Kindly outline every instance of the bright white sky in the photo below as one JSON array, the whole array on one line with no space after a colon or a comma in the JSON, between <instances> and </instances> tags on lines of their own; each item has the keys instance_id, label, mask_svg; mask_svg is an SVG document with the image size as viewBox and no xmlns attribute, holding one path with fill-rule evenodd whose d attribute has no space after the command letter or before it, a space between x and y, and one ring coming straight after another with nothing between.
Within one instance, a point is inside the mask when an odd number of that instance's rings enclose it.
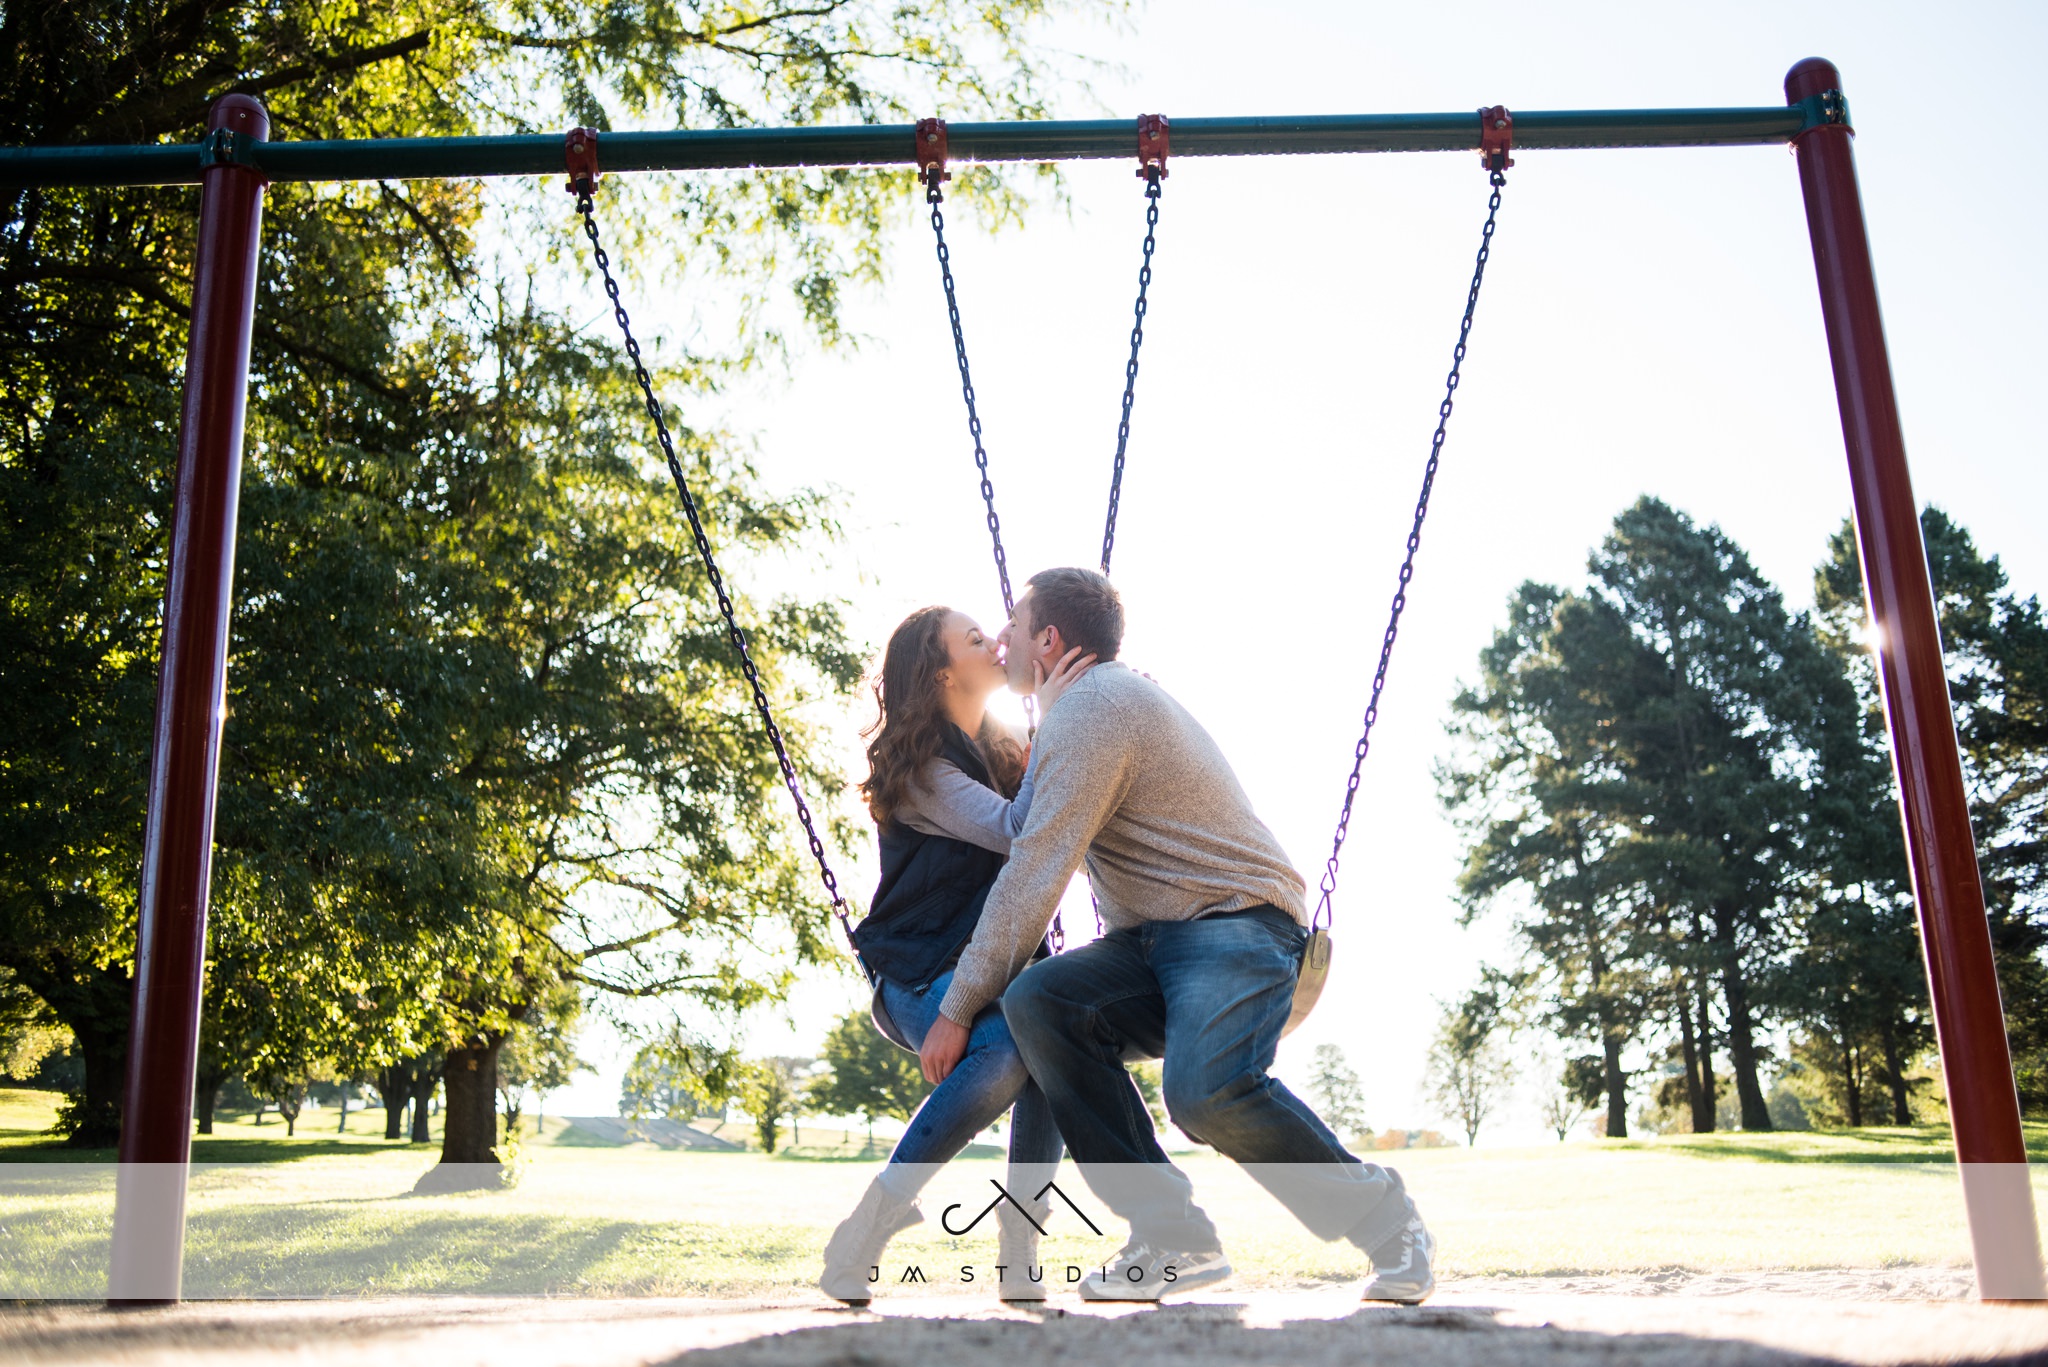
<instances>
[{"instance_id":1,"label":"bright white sky","mask_svg":"<svg viewBox=\"0 0 2048 1367\"><path fill-rule=\"evenodd\" d=\"M1522 579L1573 582L1616 512L1647 491L1732 534L1801 607L1827 536L1849 511L1847 477L1796 173L1785 148L1522 153L1511 177L1412 597L1344 862L1332 990L1279 1056L1282 1076L1301 1078L1315 1044L1339 1042L1363 1077L1375 1127L1442 1125L1421 1094L1422 1059L1438 1008L1506 952L1507 913L1461 930L1451 890L1461 853L1431 780L1451 699ZM1267 821L1313 884L1329 840L1483 218L1486 186L1475 154L1176 161L1166 191L1115 562L1130 621L1126 658L1158 678L1214 732ZM1063 41L1129 70L1097 91L1114 112L1213 115L1778 104L1792 63L1821 54L1842 68L1918 494L1958 516L2025 593L2048 587L2047 488L2028 377L2044 362L2043 189L2022 110L2048 25L2037 5L1556 4L1488 12L1465 6L1302 4L1269 7L1180 0L1139 11L1129 33L1075 28ZM877 646L908 609L942 600L997 626L1001 618L923 205L907 194L885 289L854 296L847 313L867 343L854 354L803 355L788 381L735 397L727 420L759 435L759 465L770 486L831 485L850 536L831 565L802 570L793 591L851 599L856 633ZM948 228L1013 574L1096 560L1144 213L1131 165L1085 162L1069 168L1073 206L991 239L958 214ZM754 1052L813 1053L829 1020L861 997L851 977L807 982L788 1011L752 1023ZM548 1101L554 1114L611 1113L622 1059ZM1533 1100L1481 1139L1535 1139ZM874 881L870 851L853 852L847 882L864 897Z\"/></svg>"}]
</instances>

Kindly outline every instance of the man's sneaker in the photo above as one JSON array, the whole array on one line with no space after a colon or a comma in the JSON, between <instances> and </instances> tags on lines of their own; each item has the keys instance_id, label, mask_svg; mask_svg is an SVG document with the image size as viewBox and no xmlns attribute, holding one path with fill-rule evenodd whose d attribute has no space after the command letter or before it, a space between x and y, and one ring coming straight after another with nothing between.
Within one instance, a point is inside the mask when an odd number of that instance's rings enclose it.
<instances>
[{"instance_id":1,"label":"man's sneaker","mask_svg":"<svg viewBox=\"0 0 2048 1367\"><path fill-rule=\"evenodd\" d=\"M1158 1251L1136 1240L1126 1245L1112 1265L1089 1272L1080 1285L1081 1298L1092 1301L1159 1301L1163 1296L1218 1284L1229 1279L1233 1271L1221 1249L1195 1253Z\"/></svg>"},{"instance_id":2,"label":"man's sneaker","mask_svg":"<svg viewBox=\"0 0 2048 1367\"><path fill-rule=\"evenodd\" d=\"M1040 1230L1050 1213L1050 1204L1029 1203L1028 1212L1005 1201L997 1210L999 1237L996 1265L996 1288L999 1299L1006 1301L1039 1302L1047 1299L1045 1271L1038 1257Z\"/></svg>"},{"instance_id":3,"label":"man's sneaker","mask_svg":"<svg viewBox=\"0 0 2048 1367\"><path fill-rule=\"evenodd\" d=\"M1414 1305L1427 1298L1436 1289L1433 1268L1435 1241L1418 1213L1411 1213L1410 1218L1400 1231L1370 1255L1376 1274L1363 1290L1361 1300Z\"/></svg>"},{"instance_id":4,"label":"man's sneaker","mask_svg":"<svg viewBox=\"0 0 2048 1367\"><path fill-rule=\"evenodd\" d=\"M825 1268L819 1284L827 1295L850 1304L865 1305L871 1299L880 1276L879 1260L891 1237L923 1220L917 1200L897 1197L878 1181L872 1182L856 1208L835 1230L824 1251Z\"/></svg>"}]
</instances>

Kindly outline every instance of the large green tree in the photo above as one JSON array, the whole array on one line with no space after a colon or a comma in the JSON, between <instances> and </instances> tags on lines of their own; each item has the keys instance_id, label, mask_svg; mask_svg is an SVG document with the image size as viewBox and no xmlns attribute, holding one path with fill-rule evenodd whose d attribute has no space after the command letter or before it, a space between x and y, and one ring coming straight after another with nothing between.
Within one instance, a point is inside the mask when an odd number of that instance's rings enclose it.
<instances>
[{"instance_id":1,"label":"large green tree","mask_svg":"<svg viewBox=\"0 0 2048 1367\"><path fill-rule=\"evenodd\" d=\"M790 964L825 952L823 909L796 856L775 774L610 338L580 331L522 238L576 242L557 187L523 219L468 183L272 186L267 202L218 823L209 1022L223 1060L277 1078L317 1056L352 1074L447 1051L448 1159L488 1160L496 1131L491 1071L510 1026L558 979L629 997L687 993L730 1007L779 990ZM0 518L0 962L71 1028L86 1065L72 1138L103 1145L116 1135L167 513L191 268L192 191L19 191L0 206ZM89 2L9 6L0 18L0 139L20 143L196 141L209 101L230 89L262 97L280 138L391 137L638 122L707 126L1040 112L1054 74L1030 42L1040 0L901 8L870 0L783 5L406 0L380 5ZM728 335L654 349L672 400L778 348L796 326L833 338L841 283L877 272L879 234L906 175L833 170L683 178L604 194L630 208L658 208L660 279L700 284L733 304ZM769 495L720 434L692 428L683 410L678 432L721 550L760 553L830 533L818 498ZM847 688L856 664L833 603L741 601L770 688L785 705ZM1017 201L985 174L960 187L1000 213ZM652 249L616 215L614 243ZM829 769L806 763L804 778L829 792Z\"/></svg>"},{"instance_id":2,"label":"large green tree","mask_svg":"<svg viewBox=\"0 0 2048 1367\"><path fill-rule=\"evenodd\" d=\"M1939 509L1928 507L1920 518L1940 623L2018 1087L2029 1114L2048 1112L2048 628L2037 597L2012 594L1999 559L1980 552L1969 533ZM1910 1035L1898 1045L1906 1062L1931 1036L1894 791L1888 770L1867 821L1869 842L1890 851L1889 881L1872 877L1873 898L1887 921L1892 991L1915 1007ZM1873 748L1883 745L1883 721L1853 527L1846 523L1830 541L1829 555L1816 572L1816 599L1827 639L1851 662ZM1902 1068L1888 1041L1879 1039L1881 1073L1893 1094L1895 1120L1906 1114ZM1858 1047L1853 1031L1838 1040L1845 1050Z\"/></svg>"},{"instance_id":3,"label":"large green tree","mask_svg":"<svg viewBox=\"0 0 2048 1367\"><path fill-rule=\"evenodd\" d=\"M931 1089L923 1077L916 1057L885 1039L865 1012L855 1011L839 1019L827 1035L820 1055L829 1070L810 1083L808 1101L813 1112L832 1115L855 1115L864 1119L868 1128L867 1149L874 1148L873 1123L878 1119L909 1119Z\"/></svg>"},{"instance_id":4,"label":"large green tree","mask_svg":"<svg viewBox=\"0 0 2048 1367\"><path fill-rule=\"evenodd\" d=\"M1531 966L1521 992L1539 1004L1536 1014L1564 1037L1586 1040L1597 1048L1607 1137L1626 1137L1628 1082L1622 1052L1643 1031L1659 954L1611 852L1628 834L1613 812L1612 790L1621 780L1622 760L1615 750L1611 716L1644 688L1638 677L1654 665L1598 603L1545 585L1525 582L1509 602L1508 620L1481 655L1479 679L1455 696L1451 729L1458 751L1438 771L1443 799L1469 840L1459 888L1467 922L1513 893L1520 898L1516 926Z\"/></svg>"},{"instance_id":5,"label":"large green tree","mask_svg":"<svg viewBox=\"0 0 2048 1367\"><path fill-rule=\"evenodd\" d=\"M1455 701L1463 749L1446 771L1445 796L1473 834L1464 890L1472 911L1516 887L1538 908L1522 932L1567 1034L1597 1034L1608 1046L1609 1133L1620 1119L1615 1039L1664 1040L1682 1062L1682 1087L1695 1131L1717 1124L1716 1047L1725 1047L1743 1127L1771 1128L1761 1076L1765 1027L1778 1012L1805 1010L1798 985L1870 1018L1872 998L1897 1015L1899 1000L1874 983L1884 955L1869 946L1871 914L1890 904L1869 894L1886 851L1867 837L1877 794L1866 727L1844 665L1725 534L1647 497L1623 512L1591 562L1583 591L1525 585L1510 607L1510 622L1483 657L1481 682ZM1593 990L1623 966L1626 991ZM1840 941L1851 942L1860 957L1843 960ZM1892 1033L1909 1050L1910 1031Z\"/></svg>"}]
</instances>

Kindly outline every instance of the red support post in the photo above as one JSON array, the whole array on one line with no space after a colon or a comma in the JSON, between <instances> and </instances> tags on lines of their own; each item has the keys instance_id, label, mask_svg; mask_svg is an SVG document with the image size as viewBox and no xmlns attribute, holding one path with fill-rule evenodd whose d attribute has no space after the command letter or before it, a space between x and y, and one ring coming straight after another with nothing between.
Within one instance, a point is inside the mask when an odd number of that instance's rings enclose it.
<instances>
[{"instance_id":1,"label":"red support post","mask_svg":"<svg viewBox=\"0 0 2048 1367\"><path fill-rule=\"evenodd\" d=\"M187 363L169 546L163 639L141 872L134 1005L128 1058L109 1298L126 1304L176 1301L181 1294L184 1208L200 1018L213 825L224 696L244 421L265 177L246 161L247 146L267 139L270 120L259 101L229 94L210 110L204 151Z\"/></svg>"},{"instance_id":2,"label":"red support post","mask_svg":"<svg viewBox=\"0 0 2048 1367\"><path fill-rule=\"evenodd\" d=\"M2016 1091L1943 658L1937 612L1895 398L1853 156L1851 126L1836 67L1818 58L1801 61L1785 77L1788 104L1806 109L1808 126L1794 139L1849 463L1867 604L1877 633L1879 670L1980 1295L1987 1299L2043 1299L2043 1268Z\"/></svg>"}]
</instances>

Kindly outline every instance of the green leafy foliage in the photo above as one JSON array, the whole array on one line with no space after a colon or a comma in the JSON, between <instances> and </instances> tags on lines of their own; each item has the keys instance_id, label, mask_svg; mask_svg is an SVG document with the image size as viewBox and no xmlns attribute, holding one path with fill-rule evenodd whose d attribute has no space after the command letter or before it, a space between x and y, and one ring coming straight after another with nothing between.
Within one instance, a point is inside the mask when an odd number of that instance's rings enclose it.
<instances>
[{"instance_id":1,"label":"green leafy foliage","mask_svg":"<svg viewBox=\"0 0 2048 1367\"><path fill-rule=\"evenodd\" d=\"M1369 1136L1373 1133L1367 1122L1363 1087L1358 1075L1348 1062L1341 1046L1333 1043L1316 1045L1311 1066L1310 1091L1317 1113L1337 1136Z\"/></svg>"},{"instance_id":2,"label":"green leafy foliage","mask_svg":"<svg viewBox=\"0 0 2048 1367\"><path fill-rule=\"evenodd\" d=\"M873 1125L877 1119L909 1119L929 1091L916 1056L895 1046L882 1036L865 1013L853 1012L837 1021L827 1036L820 1055L829 1070L809 1085L810 1109L823 1114L859 1116L868 1123L868 1148L874 1148Z\"/></svg>"},{"instance_id":3,"label":"green leafy foliage","mask_svg":"<svg viewBox=\"0 0 2048 1367\"><path fill-rule=\"evenodd\" d=\"M1920 521L1935 593L1986 899L2020 1098L2029 1115L2048 1114L2048 629L2037 598L2012 595L1999 559L1981 554L1968 532L1937 508L1925 508ZM1846 523L1830 541L1829 556L1816 571L1815 592L1824 638L1849 660L1872 749L1881 746L1884 724L1875 663L1867 648L1868 619L1853 527ZM1901 1039L1888 1040L1866 1020L1854 1019L1809 1045L1809 1055L1838 1055L1833 1105L1860 1115L1864 1107L1852 1081L1867 1054L1892 1093L1894 1124L1912 1115L1902 1066L1933 1036L1931 1022L1922 1008ZM1922 1003L1925 993L1906 874L1894 855L1870 881L1890 894L1873 912L1874 928L1890 946L1883 995ZM1880 798L1868 815L1868 842L1895 852L1900 845L1896 799L1886 770Z\"/></svg>"},{"instance_id":4,"label":"green leafy foliage","mask_svg":"<svg viewBox=\"0 0 2048 1367\"><path fill-rule=\"evenodd\" d=\"M1467 1146L1473 1145L1485 1120L1496 1111L1511 1079L1510 1062L1499 1037L1503 1006L1496 990L1484 985L1444 1008L1427 1056L1426 1075L1432 1098L1444 1113L1456 1118L1465 1130Z\"/></svg>"},{"instance_id":5,"label":"green leafy foliage","mask_svg":"<svg viewBox=\"0 0 2048 1367\"><path fill-rule=\"evenodd\" d=\"M1469 834L1468 863L1460 884L1471 915L1512 891L1527 905L1518 927L1527 958L1515 978L1535 1014L1565 1037L1599 1044L1610 1138L1627 1133L1625 1044L1668 1059L1669 1075L1655 1102L1700 1132L1722 1124L1717 1059L1725 1051L1739 1124L1769 1129L1765 1032L1779 1021L1833 1041L1846 1086L1873 1079L1891 1092L1896 1123L1907 1123L1908 1072L1930 1039L1906 873L1870 670L1840 603L1854 566L1824 565L1818 615L1790 614L1779 593L1725 534L1647 497L1623 512L1591 563L1584 590L1524 584L1481 662L1480 681L1456 699L1458 755L1441 769L1444 799Z\"/></svg>"},{"instance_id":6,"label":"green leafy foliage","mask_svg":"<svg viewBox=\"0 0 2048 1367\"><path fill-rule=\"evenodd\" d=\"M356 1075L445 1049L491 1052L558 983L611 998L683 995L723 1011L774 997L795 965L828 954L823 905L790 833L778 779L610 338L584 335L534 273L554 255L504 251L506 238L572 243L562 196L511 228L473 182L271 187L251 373L234 625L219 793L204 1052L210 1064L286 1090L319 1065ZM85 1077L66 1121L75 1143L102 1146L116 1136L169 508L193 251L192 191L18 191L0 209L0 960L76 1037ZM13 143L196 141L210 100L231 89L262 97L279 138L446 135L649 121L697 126L1035 112L1066 78L1033 47L1040 0L898 8L866 0L797 7L410 0L380 5L89 2L8 8L0 18L0 136ZM691 350L654 340L663 391L689 393L783 348L791 326L836 339L839 282L877 274L881 228L908 177L866 169L606 183L615 245L735 300L730 331ZM845 693L858 667L836 603L741 599L740 609L814 794L838 790L802 705ZM683 412L678 437L721 553L739 559L827 543L834 531L818 494L770 494L722 433L692 428ZM1022 206L1012 184L984 174L961 187L997 216Z\"/></svg>"}]
</instances>

